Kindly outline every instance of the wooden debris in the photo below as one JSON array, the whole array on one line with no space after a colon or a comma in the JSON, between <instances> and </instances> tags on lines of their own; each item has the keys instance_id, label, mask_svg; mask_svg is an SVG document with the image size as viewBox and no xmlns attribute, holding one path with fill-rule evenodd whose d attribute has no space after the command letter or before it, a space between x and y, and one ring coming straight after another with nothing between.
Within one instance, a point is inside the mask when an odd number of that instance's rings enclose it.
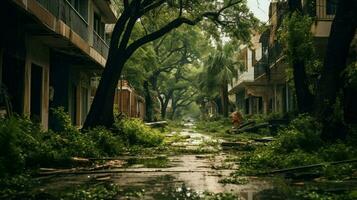
<instances>
[{"instance_id":1,"label":"wooden debris","mask_svg":"<svg viewBox=\"0 0 357 200\"><path fill-rule=\"evenodd\" d=\"M253 139L254 141L259 142L263 142L263 143L267 142L271 142L275 140L273 137L262 137L264 138L259 138Z\"/></svg>"},{"instance_id":2,"label":"wooden debris","mask_svg":"<svg viewBox=\"0 0 357 200\"><path fill-rule=\"evenodd\" d=\"M248 142L222 142L221 144L222 148L227 149L242 149L246 148L250 146L250 143Z\"/></svg>"},{"instance_id":3,"label":"wooden debris","mask_svg":"<svg viewBox=\"0 0 357 200\"><path fill-rule=\"evenodd\" d=\"M158 122L154 122L144 123L147 125L154 128L159 128L164 127L168 125L167 121L156 121Z\"/></svg>"},{"instance_id":4,"label":"wooden debris","mask_svg":"<svg viewBox=\"0 0 357 200\"><path fill-rule=\"evenodd\" d=\"M254 125L249 127L241 128L237 131L242 132L255 132L260 129L263 128L269 128L270 124L265 122L263 123L256 124Z\"/></svg>"},{"instance_id":5,"label":"wooden debris","mask_svg":"<svg viewBox=\"0 0 357 200\"><path fill-rule=\"evenodd\" d=\"M350 160L345 160L333 162L328 162L316 164L311 165L301 166L289 168L282 169L270 171L268 172L259 173L256 175L270 175L274 174L285 173L300 170L305 170L320 167L328 165L337 165L341 164L352 163L357 162L357 159L352 159Z\"/></svg>"}]
</instances>

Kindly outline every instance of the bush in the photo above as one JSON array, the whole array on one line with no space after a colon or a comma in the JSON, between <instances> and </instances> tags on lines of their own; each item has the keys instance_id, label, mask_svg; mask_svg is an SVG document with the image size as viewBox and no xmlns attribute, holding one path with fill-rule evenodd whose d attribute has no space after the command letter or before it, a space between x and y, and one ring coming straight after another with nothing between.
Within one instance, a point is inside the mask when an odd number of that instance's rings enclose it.
<instances>
[{"instance_id":1,"label":"bush","mask_svg":"<svg viewBox=\"0 0 357 200\"><path fill-rule=\"evenodd\" d=\"M50 111L50 129L56 132L61 132L71 130L75 128L72 126L71 119L67 112L66 113L63 107L58 107L56 108L51 108Z\"/></svg>"},{"instance_id":2,"label":"bush","mask_svg":"<svg viewBox=\"0 0 357 200\"><path fill-rule=\"evenodd\" d=\"M1 120L0 129L0 144L1 148L0 155L0 176L5 174L9 172L10 173L14 173L18 171L23 167L24 163L24 159L22 155L21 149L18 146L19 141L18 138L19 133L20 135L21 129L16 125L16 121L13 119L9 119L11 120Z\"/></svg>"},{"instance_id":3,"label":"bush","mask_svg":"<svg viewBox=\"0 0 357 200\"><path fill-rule=\"evenodd\" d=\"M115 126L119 129L122 134L123 141L124 139L128 145L137 145L145 147L151 147L158 146L163 143L164 136L157 130L151 128L146 125L139 119L123 119L115 123Z\"/></svg>"},{"instance_id":4,"label":"bush","mask_svg":"<svg viewBox=\"0 0 357 200\"><path fill-rule=\"evenodd\" d=\"M321 125L317 123L315 119L309 116L301 115L292 121L287 128L282 130L278 132L277 149L283 153L288 153L293 151L297 149L301 149L305 151L310 152L317 150L323 143L320 137L321 133Z\"/></svg>"},{"instance_id":5,"label":"bush","mask_svg":"<svg viewBox=\"0 0 357 200\"><path fill-rule=\"evenodd\" d=\"M101 127L97 127L88 131L86 134L87 134L94 140L92 141L96 141L96 147L101 150L104 154L108 156L112 156L117 155L122 152L125 147L124 144L123 139L117 135L115 135L111 132L106 129Z\"/></svg>"},{"instance_id":6,"label":"bush","mask_svg":"<svg viewBox=\"0 0 357 200\"><path fill-rule=\"evenodd\" d=\"M222 118L222 119L215 121L199 121L199 122L195 124L197 129L201 131L207 132L210 133L223 133L231 128L232 124L228 118Z\"/></svg>"},{"instance_id":7,"label":"bush","mask_svg":"<svg viewBox=\"0 0 357 200\"><path fill-rule=\"evenodd\" d=\"M343 143L339 142L339 143L328 145L330 146L322 147L319 151L319 153L322 158L327 161L336 161L352 159L357 157L357 151L351 146L349 146Z\"/></svg>"},{"instance_id":8,"label":"bush","mask_svg":"<svg viewBox=\"0 0 357 200\"><path fill-rule=\"evenodd\" d=\"M314 118L306 115L301 115L292 121L287 128L280 130L276 139L276 140L262 147L256 149L255 151L248 155L243 157L242 160L245 161L240 172L256 170L265 170L283 168L313 164L325 162L330 162L355 158L357 156L357 152L352 146L339 142L335 144L326 144L320 139L321 127ZM324 169L326 176L331 177L338 169L334 166L329 166ZM344 172L350 172L350 167L346 165Z\"/></svg>"}]
</instances>

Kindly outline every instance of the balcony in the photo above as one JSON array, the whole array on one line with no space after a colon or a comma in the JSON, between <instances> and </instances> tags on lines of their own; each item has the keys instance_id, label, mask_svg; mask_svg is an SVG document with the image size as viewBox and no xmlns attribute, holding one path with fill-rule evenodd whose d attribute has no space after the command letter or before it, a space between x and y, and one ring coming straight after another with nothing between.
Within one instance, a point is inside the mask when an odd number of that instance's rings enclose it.
<instances>
[{"instance_id":1,"label":"balcony","mask_svg":"<svg viewBox=\"0 0 357 200\"><path fill-rule=\"evenodd\" d=\"M272 68L283 56L283 47L277 42L276 42L272 45L274 46L269 47L268 52L266 55L262 55L264 56L254 65L254 79L255 79L262 75L270 72L270 68Z\"/></svg>"},{"instance_id":2,"label":"balcony","mask_svg":"<svg viewBox=\"0 0 357 200\"><path fill-rule=\"evenodd\" d=\"M93 32L93 47L105 58L107 58L109 50L109 47L103 38L100 36L94 31Z\"/></svg>"},{"instance_id":3,"label":"balcony","mask_svg":"<svg viewBox=\"0 0 357 200\"><path fill-rule=\"evenodd\" d=\"M86 41L88 41L88 23L75 8L66 0L37 0L40 4L50 12L57 18L61 20L65 23L75 32L79 35Z\"/></svg>"},{"instance_id":4,"label":"balcony","mask_svg":"<svg viewBox=\"0 0 357 200\"><path fill-rule=\"evenodd\" d=\"M93 48L97 51L106 59L108 54L109 48L105 40L94 31L90 33L89 25L86 20L83 16L86 14L81 14L66 0L36 0L39 4L47 10L58 19L63 21L67 25L85 41L90 44L90 34L93 34ZM88 13L88 9L84 9L83 13Z\"/></svg>"},{"instance_id":5,"label":"balcony","mask_svg":"<svg viewBox=\"0 0 357 200\"><path fill-rule=\"evenodd\" d=\"M254 66L254 79L255 79L264 74L267 73L268 69L268 66L266 61L267 59L263 57L262 59L257 62Z\"/></svg>"}]
</instances>

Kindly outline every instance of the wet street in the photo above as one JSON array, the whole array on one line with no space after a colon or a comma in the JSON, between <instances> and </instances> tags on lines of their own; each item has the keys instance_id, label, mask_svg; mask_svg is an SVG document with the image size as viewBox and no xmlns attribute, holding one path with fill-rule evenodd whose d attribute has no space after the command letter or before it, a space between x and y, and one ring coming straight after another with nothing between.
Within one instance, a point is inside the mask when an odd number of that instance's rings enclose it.
<instances>
[{"instance_id":1,"label":"wet street","mask_svg":"<svg viewBox=\"0 0 357 200\"><path fill-rule=\"evenodd\" d=\"M43 187L47 190L59 191L85 183L91 183L98 184L109 181L119 186L120 194L119 199L197 199L204 198L206 195L218 193L228 193L236 195L243 199L251 200L256 199L256 194L265 189L269 189L269 183L262 178L252 177L240 177L236 178L242 183L228 183L223 180L232 177L232 173L238 167L233 160L230 162L230 152L222 150L220 146L221 140L196 132L194 128L194 124L185 124L186 127L177 132L173 132L165 137L180 137L181 139L170 144L173 149L178 149L180 153L165 155L167 154L156 153L149 156L124 156L106 161L111 167L100 167L90 170L78 170L74 173L65 170L59 175L51 176L51 174L40 178L45 181Z\"/></svg>"}]
</instances>

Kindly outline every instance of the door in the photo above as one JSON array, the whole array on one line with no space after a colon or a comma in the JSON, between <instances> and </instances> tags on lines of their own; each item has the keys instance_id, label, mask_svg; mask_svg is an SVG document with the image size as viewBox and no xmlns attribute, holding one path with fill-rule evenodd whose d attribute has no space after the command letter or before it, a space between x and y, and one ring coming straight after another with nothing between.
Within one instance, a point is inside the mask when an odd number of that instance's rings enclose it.
<instances>
[{"instance_id":1,"label":"door","mask_svg":"<svg viewBox=\"0 0 357 200\"><path fill-rule=\"evenodd\" d=\"M30 116L32 121L37 122L41 122L42 110L42 93L43 71L42 67L38 66L39 65L32 64L31 69L31 85L30 112Z\"/></svg>"}]
</instances>

